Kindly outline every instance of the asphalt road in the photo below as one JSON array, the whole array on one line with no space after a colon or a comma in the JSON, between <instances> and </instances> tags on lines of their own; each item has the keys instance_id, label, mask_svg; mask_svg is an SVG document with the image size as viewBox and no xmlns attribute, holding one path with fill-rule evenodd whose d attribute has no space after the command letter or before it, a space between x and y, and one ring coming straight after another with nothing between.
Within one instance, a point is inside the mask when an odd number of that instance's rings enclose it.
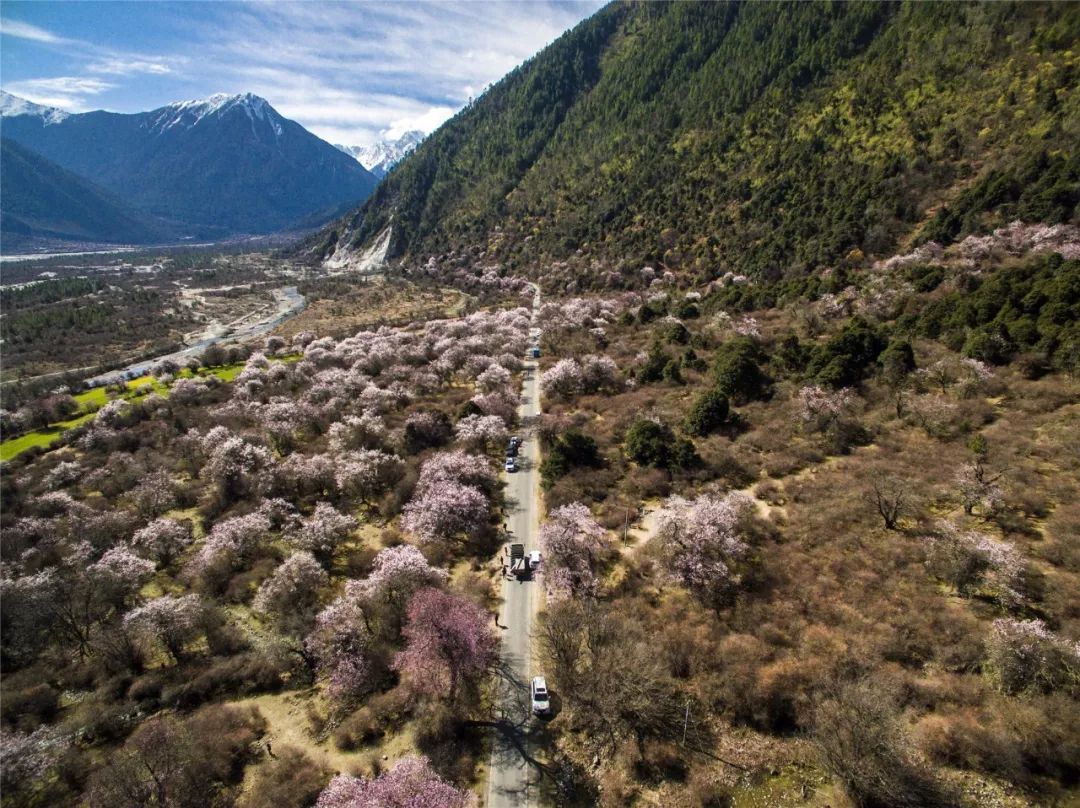
<instances>
[{"instance_id":1,"label":"asphalt road","mask_svg":"<svg viewBox=\"0 0 1080 808\"><path fill-rule=\"evenodd\" d=\"M531 762L529 735L535 720L531 717L529 684L533 673L531 661L531 636L536 614L541 604L542 592L538 581L503 577L502 582L502 602L499 613L501 632L501 662L492 749L485 807L490 808L517 808L536 803L537 770ZM539 548L538 537L540 505L539 450L533 423L540 412L538 376L538 361L530 359L525 362L523 386L519 414L523 444L518 457L518 472L504 473L508 514L508 540L502 552L508 552L509 543L523 543L527 552ZM538 289L534 300L531 336L539 336L536 322L540 301Z\"/></svg>"}]
</instances>

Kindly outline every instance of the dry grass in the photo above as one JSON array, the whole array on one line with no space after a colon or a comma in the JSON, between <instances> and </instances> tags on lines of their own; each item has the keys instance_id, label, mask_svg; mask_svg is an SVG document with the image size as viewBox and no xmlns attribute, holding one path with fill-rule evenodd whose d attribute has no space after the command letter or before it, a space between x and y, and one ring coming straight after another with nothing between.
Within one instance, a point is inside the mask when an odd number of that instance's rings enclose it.
<instances>
[{"instance_id":1,"label":"dry grass","mask_svg":"<svg viewBox=\"0 0 1080 808\"><path fill-rule=\"evenodd\" d=\"M463 311L468 299L462 292L451 289L424 288L373 279L365 282L357 282L344 294L330 298L314 298L302 313L277 327L273 333L287 339L303 331L311 331L320 336L341 336L385 325L390 326L457 315Z\"/></svg>"}]
</instances>

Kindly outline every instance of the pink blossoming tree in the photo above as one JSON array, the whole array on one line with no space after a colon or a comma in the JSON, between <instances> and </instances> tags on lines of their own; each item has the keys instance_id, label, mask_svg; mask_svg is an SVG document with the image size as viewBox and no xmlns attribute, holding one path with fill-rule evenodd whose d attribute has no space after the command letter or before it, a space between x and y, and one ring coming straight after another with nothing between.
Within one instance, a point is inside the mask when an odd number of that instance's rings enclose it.
<instances>
[{"instance_id":1,"label":"pink blossoming tree","mask_svg":"<svg viewBox=\"0 0 1080 808\"><path fill-rule=\"evenodd\" d=\"M295 616L302 616L316 604L319 590L328 584L329 577L310 552L299 551L289 556L259 588L253 600L253 609L267 615L282 623Z\"/></svg>"},{"instance_id":2,"label":"pink blossoming tree","mask_svg":"<svg viewBox=\"0 0 1080 808\"><path fill-rule=\"evenodd\" d=\"M165 517L155 520L134 534L130 543L136 551L164 566L168 566L192 541L190 526Z\"/></svg>"},{"instance_id":3,"label":"pink blossoming tree","mask_svg":"<svg viewBox=\"0 0 1080 808\"><path fill-rule=\"evenodd\" d=\"M315 808L468 808L476 803L474 797L468 790L458 789L438 776L432 769L426 758L409 756L399 759L392 768L372 780L342 774L335 777L319 796Z\"/></svg>"},{"instance_id":4,"label":"pink blossoming tree","mask_svg":"<svg viewBox=\"0 0 1080 808\"><path fill-rule=\"evenodd\" d=\"M292 543L298 548L311 554L325 565L329 564L336 548L358 524L356 519L340 512L327 502L319 502L310 516L303 520L299 528L290 538Z\"/></svg>"},{"instance_id":5,"label":"pink blossoming tree","mask_svg":"<svg viewBox=\"0 0 1080 808\"><path fill-rule=\"evenodd\" d=\"M314 658L317 672L328 678L328 694L336 700L349 700L369 691L376 683L376 662L373 649L374 637L370 624L354 592L347 591L345 595L336 600L318 614L314 628L305 641L306 652Z\"/></svg>"},{"instance_id":6,"label":"pink blossoming tree","mask_svg":"<svg viewBox=\"0 0 1080 808\"><path fill-rule=\"evenodd\" d=\"M147 650L151 650L156 646L162 646L176 661L181 658L185 645L195 639L201 632L206 609L204 602L197 594L190 594L179 597L165 595L154 599L126 614L123 620L124 628L133 639Z\"/></svg>"},{"instance_id":7,"label":"pink blossoming tree","mask_svg":"<svg viewBox=\"0 0 1080 808\"><path fill-rule=\"evenodd\" d=\"M595 520L587 507L579 502L555 508L540 530L540 541L544 558L543 579L549 599L557 599L591 597L597 595L598 583L596 572L597 562L604 549L605 531Z\"/></svg>"},{"instance_id":8,"label":"pink blossoming tree","mask_svg":"<svg viewBox=\"0 0 1080 808\"><path fill-rule=\"evenodd\" d=\"M475 538L487 524L489 516L489 502L484 493L477 488L452 481L442 480L424 485L403 510L401 524L404 529L426 543L449 541L461 537Z\"/></svg>"},{"instance_id":9,"label":"pink blossoming tree","mask_svg":"<svg viewBox=\"0 0 1080 808\"><path fill-rule=\"evenodd\" d=\"M748 555L749 548L740 531L740 523L753 506L749 498L740 494L730 494L726 496L703 495L691 501L677 495L669 497L657 516L657 538L661 544L665 565L669 573L707 605L717 607L726 600L739 579L734 566Z\"/></svg>"},{"instance_id":10,"label":"pink blossoming tree","mask_svg":"<svg viewBox=\"0 0 1080 808\"><path fill-rule=\"evenodd\" d=\"M453 700L461 689L474 687L495 662L497 655L497 641L492 631L488 613L463 596L425 587L414 594L407 609L407 622L403 632L407 645L395 658L394 667L407 677L414 688L433 697Z\"/></svg>"}]
</instances>

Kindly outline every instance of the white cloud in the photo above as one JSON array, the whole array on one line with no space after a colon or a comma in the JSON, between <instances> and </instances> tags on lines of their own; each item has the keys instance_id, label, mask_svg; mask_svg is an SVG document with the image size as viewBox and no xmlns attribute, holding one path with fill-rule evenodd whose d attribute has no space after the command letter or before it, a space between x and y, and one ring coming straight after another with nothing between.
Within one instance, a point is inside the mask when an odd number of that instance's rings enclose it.
<instances>
[{"instance_id":1,"label":"white cloud","mask_svg":"<svg viewBox=\"0 0 1080 808\"><path fill-rule=\"evenodd\" d=\"M0 18L0 35L4 35L43 43L62 44L70 41L37 26L15 20Z\"/></svg>"},{"instance_id":2,"label":"white cloud","mask_svg":"<svg viewBox=\"0 0 1080 808\"><path fill-rule=\"evenodd\" d=\"M115 57L92 63L85 69L91 73L114 75L132 75L136 74L165 75L173 72L172 68L162 60L135 58L125 58Z\"/></svg>"},{"instance_id":3,"label":"white cloud","mask_svg":"<svg viewBox=\"0 0 1080 808\"><path fill-rule=\"evenodd\" d=\"M46 106L58 107L65 110L75 112L87 110L86 96L95 95L115 87L113 83L90 77L78 77L66 76L43 79L34 79L7 83L4 88L9 92L32 102Z\"/></svg>"},{"instance_id":4,"label":"white cloud","mask_svg":"<svg viewBox=\"0 0 1080 808\"><path fill-rule=\"evenodd\" d=\"M456 113L457 109L445 106L436 106L419 115L392 120L389 127L380 134L383 139L398 139L408 131L419 130L427 134L437 128Z\"/></svg>"},{"instance_id":5,"label":"white cloud","mask_svg":"<svg viewBox=\"0 0 1080 808\"><path fill-rule=\"evenodd\" d=\"M188 22L203 54L200 65L226 84L260 94L284 114L327 139L353 136L348 145L364 145L387 135L395 136L414 128L429 133L487 87L602 4L598 3L488 2L430 3L275 3L217 6L211 15Z\"/></svg>"},{"instance_id":6,"label":"white cloud","mask_svg":"<svg viewBox=\"0 0 1080 808\"><path fill-rule=\"evenodd\" d=\"M65 43L56 50L81 65L78 76L17 81L6 89L32 100L80 112L93 95L115 88L108 101L122 109L129 92L138 89L138 106L128 106L128 112L177 101L177 87L187 97L250 91L267 99L276 109L327 140L360 146L416 128L428 134L491 84L603 4L597 0L570 3L534 0L527 2L355 2L198 3L182 8L162 4L148 33L163 43L153 54L126 51L126 42L67 40L41 28L17 21L3 20L3 33L47 43ZM69 72L70 68L43 64L42 74Z\"/></svg>"}]
</instances>

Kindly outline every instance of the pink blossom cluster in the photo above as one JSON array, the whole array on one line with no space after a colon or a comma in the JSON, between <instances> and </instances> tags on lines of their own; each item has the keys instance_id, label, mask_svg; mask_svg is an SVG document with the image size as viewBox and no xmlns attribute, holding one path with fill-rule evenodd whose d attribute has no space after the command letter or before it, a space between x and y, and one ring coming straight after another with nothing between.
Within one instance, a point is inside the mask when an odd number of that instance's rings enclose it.
<instances>
[{"instance_id":1,"label":"pink blossom cluster","mask_svg":"<svg viewBox=\"0 0 1080 808\"><path fill-rule=\"evenodd\" d=\"M406 642L405 648L395 657L394 667L407 677L415 689L435 697L446 697L452 700L462 687L476 684L497 659L497 641L492 631L488 613L464 596L429 587L419 590L412 596L407 609L407 622L402 632Z\"/></svg>"},{"instance_id":2,"label":"pink blossom cluster","mask_svg":"<svg viewBox=\"0 0 1080 808\"><path fill-rule=\"evenodd\" d=\"M489 500L481 488L490 489L494 484L494 475L487 460L482 457L457 451L437 453L423 464L413 498L404 508L401 524L403 528L425 543L432 543L448 540L462 535L473 537L486 526L489 516Z\"/></svg>"},{"instance_id":3,"label":"pink blossom cluster","mask_svg":"<svg viewBox=\"0 0 1080 808\"><path fill-rule=\"evenodd\" d=\"M573 358L565 358L560 360L541 375L540 380L541 388L547 397L568 399L581 393L584 385L580 366Z\"/></svg>"},{"instance_id":4,"label":"pink blossom cluster","mask_svg":"<svg viewBox=\"0 0 1080 808\"><path fill-rule=\"evenodd\" d=\"M544 331L549 331L604 328L614 323L618 316L638 299L636 295L627 294L615 297L578 297L543 303L539 313L538 320Z\"/></svg>"},{"instance_id":5,"label":"pink blossom cluster","mask_svg":"<svg viewBox=\"0 0 1080 808\"><path fill-rule=\"evenodd\" d=\"M1002 508L1004 501L1003 491L994 478L989 477L986 469L980 462L969 462L962 465L955 475L954 480L960 493L965 512L972 513L976 507L980 508L982 514L988 516L997 512Z\"/></svg>"},{"instance_id":6,"label":"pink blossom cluster","mask_svg":"<svg viewBox=\"0 0 1080 808\"><path fill-rule=\"evenodd\" d=\"M1009 605L1018 605L1023 599L1019 591L1025 568L1024 559L1014 545L973 530L962 530L950 522L941 522L935 535L927 537L930 563L950 578L962 595L976 589L985 589Z\"/></svg>"},{"instance_id":7,"label":"pink blossom cluster","mask_svg":"<svg viewBox=\"0 0 1080 808\"><path fill-rule=\"evenodd\" d=\"M386 491L398 481L404 472L404 463L398 456L375 449L363 449L343 454L336 459L334 481L339 492L343 496L359 500L366 503L371 501Z\"/></svg>"},{"instance_id":8,"label":"pink blossom cluster","mask_svg":"<svg viewBox=\"0 0 1080 808\"><path fill-rule=\"evenodd\" d=\"M163 517L155 520L136 532L132 537L130 543L135 551L163 565L167 565L192 542L190 526L186 526L172 519Z\"/></svg>"},{"instance_id":9,"label":"pink blossom cluster","mask_svg":"<svg viewBox=\"0 0 1080 808\"><path fill-rule=\"evenodd\" d=\"M399 545L380 550L374 559L371 573L361 581L357 582L357 592L365 598L373 601L386 602L403 608L414 593L423 587L438 587L445 583L448 577L445 571L431 566L417 548L410 545Z\"/></svg>"},{"instance_id":10,"label":"pink blossom cluster","mask_svg":"<svg viewBox=\"0 0 1080 808\"><path fill-rule=\"evenodd\" d=\"M518 406L518 396L508 389L473 396L470 400L478 406L485 415L499 417L508 428L515 422Z\"/></svg>"},{"instance_id":11,"label":"pink blossom cluster","mask_svg":"<svg viewBox=\"0 0 1080 808\"><path fill-rule=\"evenodd\" d=\"M318 614L314 628L305 641L305 648L316 660L318 672L328 678L328 691L333 699L346 700L361 695L373 686L372 647L374 638L361 605L350 590L337 599Z\"/></svg>"},{"instance_id":12,"label":"pink blossom cluster","mask_svg":"<svg viewBox=\"0 0 1080 808\"><path fill-rule=\"evenodd\" d=\"M969 237L960 243L960 251L965 257L980 258L985 257L997 248L1012 255L1020 255L1029 252L1055 252L1068 260L1080 259L1080 228L1067 224L1048 225L1039 223L1025 224L1021 221L1016 220L1003 227L994 230L990 237Z\"/></svg>"},{"instance_id":13,"label":"pink blossom cluster","mask_svg":"<svg viewBox=\"0 0 1080 808\"><path fill-rule=\"evenodd\" d=\"M121 603L132 597L153 574L155 569L154 563L136 555L128 548L121 545L111 548L105 552L100 559L88 568L88 575L102 597L111 602Z\"/></svg>"},{"instance_id":14,"label":"pink blossom cluster","mask_svg":"<svg viewBox=\"0 0 1080 808\"><path fill-rule=\"evenodd\" d=\"M508 439L509 433L505 421L497 415L479 415L473 414L461 418L454 427L455 438L471 448L483 450L502 444Z\"/></svg>"},{"instance_id":15,"label":"pink blossom cluster","mask_svg":"<svg viewBox=\"0 0 1080 808\"><path fill-rule=\"evenodd\" d=\"M327 502L323 501L317 504L312 514L303 520L298 528L289 537L290 542L298 548L326 561L332 558L335 549L357 525L357 520L351 516L340 512Z\"/></svg>"},{"instance_id":16,"label":"pink blossom cluster","mask_svg":"<svg viewBox=\"0 0 1080 808\"><path fill-rule=\"evenodd\" d=\"M1023 620L1005 618L994 620L987 644L988 669L991 676L1006 693L1016 693L1032 690L1052 691L1064 687L1075 691L1080 685L1080 642L1071 642L1056 635L1039 619Z\"/></svg>"},{"instance_id":17,"label":"pink blossom cluster","mask_svg":"<svg viewBox=\"0 0 1080 808\"><path fill-rule=\"evenodd\" d=\"M720 287L732 285L750 285L751 279L746 275L729 271L724 273L716 282ZM708 291L712 291L714 287L711 283Z\"/></svg>"},{"instance_id":18,"label":"pink blossom cluster","mask_svg":"<svg viewBox=\"0 0 1080 808\"><path fill-rule=\"evenodd\" d=\"M17 802L17 791L33 784L44 782L48 777L50 771L71 744L71 739L59 727L42 726L30 733L14 731L0 731L0 783L5 794Z\"/></svg>"},{"instance_id":19,"label":"pink blossom cluster","mask_svg":"<svg viewBox=\"0 0 1080 808\"><path fill-rule=\"evenodd\" d=\"M409 756L399 759L391 768L374 779L359 778L345 774L336 775L319 796L315 808L468 808L475 804L475 798L468 790L458 789L445 781L434 772L426 758Z\"/></svg>"},{"instance_id":20,"label":"pink blossom cluster","mask_svg":"<svg viewBox=\"0 0 1080 808\"><path fill-rule=\"evenodd\" d=\"M511 374L521 368L520 356L526 348L529 323L528 310L522 309L483 311L453 320L436 320L400 328L383 327L337 341L330 338L310 339L303 346L304 358L295 364L273 363L268 371L256 357L234 381L234 400L216 414L264 429L272 445L284 451L307 430L333 424L331 438L334 448L378 448L385 444L385 429L377 416L405 406L415 394L427 394L454 380L476 381L482 395L508 395ZM506 417L505 400L491 398L483 400L493 410L484 414Z\"/></svg>"},{"instance_id":21,"label":"pink blossom cluster","mask_svg":"<svg viewBox=\"0 0 1080 808\"><path fill-rule=\"evenodd\" d=\"M476 377L476 384L478 389L483 392L489 393L504 389L510 385L511 379L511 371L498 364L492 363Z\"/></svg>"},{"instance_id":22,"label":"pink blossom cluster","mask_svg":"<svg viewBox=\"0 0 1080 808\"><path fill-rule=\"evenodd\" d=\"M340 468L336 459L324 454L315 454L307 455L294 452L272 467L269 479L261 481L260 490L268 489L277 495L295 500L311 497L320 497L332 495L337 489L335 474Z\"/></svg>"},{"instance_id":23,"label":"pink blossom cluster","mask_svg":"<svg viewBox=\"0 0 1080 808\"><path fill-rule=\"evenodd\" d=\"M472 294L483 297L532 294L527 280L516 275L502 274L499 265L476 263L465 256L452 252L439 257L431 256L425 264L414 270L415 274L424 277L437 278L440 284L448 285Z\"/></svg>"},{"instance_id":24,"label":"pink blossom cluster","mask_svg":"<svg viewBox=\"0 0 1080 808\"><path fill-rule=\"evenodd\" d=\"M95 415L94 420L95 424L110 428L115 428L122 425L126 415L130 410L130 405L124 399L114 399L100 408Z\"/></svg>"},{"instance_id":25,"label":"pink blossom cluster","mask_svg":"<svg viewBox=\"0 0 1080 808\"><path fill-rule=\"evenodd\" d=\"M545 395L566 399L582 393L617 392L623 388L623 383L616 364L610 357L602 355L585 355L579 361L572 358L562 359L542 374L540 381Z\"/></svg>"},{"instance_id":26,"label":"pink blossom cluster","mask_svg":"<svg viewBox=\"0 0 1080 808\"><path fill-rule=\"evenodd\" d=\"M850 316L859 300L858 290L853 286L848 286L839 293L824 293L816 303L816 307L821 316L827 319L835 319Z\"/></svg>"},{"instance_id":27,"label":"pink blossom cluster","mask_svg":"<svg viewBox=\"0 0 1080 808\"><path fill-rule=\"evenodd\" d=\"M206 608L200 596L192 594L182 596L164 595L153 599L127 613L123 619L124 628L133 639L151 648L157 645L163 646L175 659L181 655L185 645L195 639L201 630Z\"/></svg>"},{"instance_id":28,"label":"pink blossom cluster","mask_svg":"<svg viewBox=\"0 0 1080 808\"><path fill-rule=\"evenodd\" d=\"M798 393L798 413L800 418L807 426L815 431L825 430L848 413L854 401L854 393L849 387L834 391L827 390L817 385L809 385L801 388Z\"/></svg>"},{"instance_id":29,"label":"pink blossom cluster","mask_svg":"<svg viewBox=\"0 0 1080 808\"><path fill-rule=\"evenodd\" d=\"M69 485L79 480L85 472L78 462L65 460L58 463L44 476L43 483L49 490L55 490Z\"/></svg>"},{"instance_id":30,"label":"pink blossom cluster","mask_svg":"<svg viewBox=\"0 0 1080 808\"><path fill-rule=\"evenodd\" d=\"M253 608L257 611L269 615L282 616L304 610L314 604L319 590L329 582L328 575L311 553L303 551L292 553L260 586L252 602Z\"/></svg>"},{"instance_id":31,"label":"pink blossom cluster","mask_svg":"<svg viewBox=\"0 0 1080 808\"><path fill-rule=\"evenodd\" d=\"M207 536L202 547L188 565L187 570L190 575L198 576L219 571L233 571L251 560L257 551L262 548L271 531L271 523L265 515L256 512L243 516L228 518L214 525Z\"/></svg>"},{"instance_id":32,"label":"pink blossom cluster","mask_svg":"<svg viewBox=\"0 0 1080 808\"><path fill-rule=\"evenodd\" d=\"M254 445L235 435L230 434L210 450L210 457L204 470L211 481L230 493L244 493L251 487L255 474L272 463L272 457L265 448ZM212 429L208 436L214 433Z\"/></svg>"},{"instance_id":33,"label":"pink blossom cluster","mask_svg":"<svg viewBox=\"0 0 1080 808\"><path fill-rule=\"evenodd\" d=\"M914 291L914 287L900 275L884 274L868 276L854 303L857 311L866 316L882 320L892 319L900 313L899 308Z\"/></svg>"},{"instance_id":34,"label":"pink blossom cluster","mask_svg":"<svg viewBox=\"0 0 1080 808\"><path fill-rule=\"evenodd\" d=\"M217 387L220 383L216 376L211 376L204 380L199 380L192 378L181 378L174 381L169 390L169 396L174 402L183 406L189 406L204 400L207 393Z\"/></svg>"},{"instance_id":35,"label":"pink blossom cluster","mask_svg":"<svg viewBox=\"0 0 1080 808\"><path fill-rule=\"evenodd\" d=\"M592 597L597 594L599 583L596 571L597 564L605 548L605 531L595 520L587 507L579 502L554 508L541 528L539 537L543 555L543 579L549 599L554 600L570 598Z\"/></svg>"},{"instance_id":36,"label":"pink blossom cluster","mask_svg":"<svg viewBox=\"0 0 1080 808\"><path fill-rule=\"evenodd\" d=\"M732 331L737 335L756 339L761 337L760 325L756 318L748 315L741 318L733 324Z\"/></svg>"},{"instance_id":37,"label":"pink blossom cluster","mask_svg":"<svg viewBox=\"0 0 1080 808\"><path fill-rule=\"evenodd\" d=\"M657 538L661 544L666 569L675 579L709 605L716 605L724 599L739 579L733 567L749 553L749 547L740 531L740 524L753 507L750 498L741 494L733 493L722 497L708 494L689 500L679 496L670 496L657 514Z\"/></svg>"},{"instance_id":38,"label":"pink blossom cluster","mask_svg":"<svg viewBox=\"0 0 1080 808\"><path fill-rule=\"evenodd\" d=\"M158 516L176 505L177 500L175 487L171 475L165 471L160 469L147 474L131 493L131 498L140 514L145 517L151 517Z\"/></svg>"},{"instance_id":39,"label":"pink blossom cluster","mask_svg":"<svg viewBox=\"0 0 1080 808\"><path fill-rule=\"evenodd\" d=\"M268 402L253 408L253 413L258 422L262 425L275 447L287 449L291 447L291 442L302 433L313 429L321 420L319 410L309 403L282 396L273 398Z\"/></svg>"},{"instance_id":40,"label":"pink blossom cluster","mask_svg":"<svg viewBox=\"0 0 1080 808\"><path fill-rule=\"evenodd\" d=\"M449 540L462 536L473 538L486 526L489 516L489 504L487 496L478 488L449 480L442 480L424 486L403 509L401 524L403 529L417 537L423 543L435 543Z\"/></svg>"},{"instance_id":41,"label":"pink blossom cluster","mask_svg":"<svg viewBox=\"0 0 1080 808\"><path fill-rule=\"evenodd\" d=\"M440 482L453 482L485 489L491 489L496 481L490 462L486 458L459 450L436 453L422 464L417 486L417 492L422 493L430 486Z\"/></svg>"},{"instance_id":42,"label":"pink blossom cluster","mask_svg":"<svg viewBox=\"0 0 1080 808\"><path fill-rule=\"evenodd\" d=\"M988 364L980 360L968 357L960 358L960 365L969 375L972 380L980 383L984 383L990 380L994 377L994 371Z\"/></svg>"},{"instance_id":43,"label":"pink blossom cluster","mask_svg":"<svg viewBox=\"0 0 1080 808\"><path fill-rule=\"evenodd\" d=\"M938 388L943 395L952 385L961 384L961 396L971 396L985 389L985 385L994 378L994 370L983 361L973 358L948 356L916 371L916 378L923 383Z\"/></svg>"},{"instance_id":44,"label":"pink blossom cluster","mask_svg":"<svg viewBox=\"0 0 1080 808\"><path fill-rule=\"evenodd\" d=\"M895 256L875 262L873 266L874 270L893 271L916 265L938 263L944 258L944 248L936 242L929 241L909 253Z\"/></svg>"}]
</instances>

